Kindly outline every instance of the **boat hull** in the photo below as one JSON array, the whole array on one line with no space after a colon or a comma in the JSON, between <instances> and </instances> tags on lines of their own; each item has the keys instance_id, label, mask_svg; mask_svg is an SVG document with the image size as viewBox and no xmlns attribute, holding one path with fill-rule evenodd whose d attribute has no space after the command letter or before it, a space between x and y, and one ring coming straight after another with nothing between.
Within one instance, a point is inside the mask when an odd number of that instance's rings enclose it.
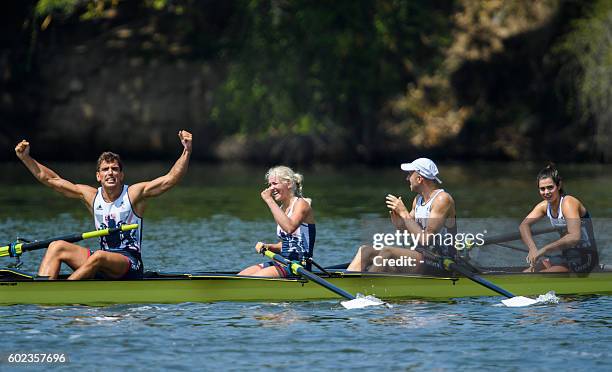
<instances>
[{"instance_id":1,"label":"boat hull","mask_svg":"<svg viewBox=\"0 0 612 372\"><path fill-rule=\"evenodd\" d=\"M240 276L228 273L158 274L154 277L137 280L114 281L110 280L84 280L78 281L56 280L36 280L26 275L7 275L7 270L0 270L0 305L29 304L56 305L73 304L101 305L123 303L163 303L241 301L271 302L340 299L337 295L314 283L298 279L278 279ZM378 274L349 274L341 273L341 277L323 277L333 284L349 292L375 296L386 300L420 298L425 299L446 299L463 297L500 296L494 292L465 278ZM494 274L484 274L482 277L515 294L526 296L543 294L551 290L561 295L612 294L612 272L596 272L588 274L518 273Z\"/></svg>"}]
</instances>

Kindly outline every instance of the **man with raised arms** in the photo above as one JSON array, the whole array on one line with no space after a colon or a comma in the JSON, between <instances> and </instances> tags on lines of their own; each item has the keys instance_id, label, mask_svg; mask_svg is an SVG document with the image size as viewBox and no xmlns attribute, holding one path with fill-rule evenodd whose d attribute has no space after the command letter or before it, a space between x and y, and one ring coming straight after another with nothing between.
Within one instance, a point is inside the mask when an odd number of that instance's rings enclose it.
<instances>
[{"instance_id":1,"label":"man with raised arms","mask_svg":"<svg viewBox=\"0 0 612 372\"><path fill-rule=\"evenodd\" d=\"M438 168L432 160L425 158L419 158L412 162L401 164L401 169L408 172L407 180L409 184L410 190L418 194L412 202L412 209L408 211L401 198L389 194L386 198L386 204L389 209L391 222L401 234L410 233L419 246L435 246L436 253L443 256L454 257L456 252L452 242L457 230L455 218L455 204L451 195L439 187L442 182L438 177ZM406 248L394 247L386 247L379 249L364 245L360 247L356 255L346 270L353 271L387 272L394 271L419 273L438 272L444 268L436 261L429 260L420 252Z\"/></svg>"},{"instance_id":2,"label":"man with raised arms","mask_svg":"<svg viewBox=\"0 0 612 372\"><path fill-rule=\"evenodd\" d=\"M98 188L81 184L75 184L60 177L57 173L36 161L30 155L30 144L25 140L18 143L15 149L16 154L38 181L67 197L81 200L93 215L96 229L114 228L126 224L139 224L138 229L124 232L116 235L101 238L100 245L101 249L93 253L89 249L64 241L56 241L50 244L39 267L38 275L57 279L62 263L66 264L75 271L67 278L72 280L92 278L99 274L110 279L125 279L142 277L143 267L141 256L142 218L146 205L146 200L164 193L177 184L187 170L192 148L192 134L181 129L178 134L183 147L182 154L168 173L151 181L141 182L128 186L123 183L124 179L123 164L118 154L110 152L103 152L97 161L96 178L100 184Z\"/></svg>"}]
</instances>

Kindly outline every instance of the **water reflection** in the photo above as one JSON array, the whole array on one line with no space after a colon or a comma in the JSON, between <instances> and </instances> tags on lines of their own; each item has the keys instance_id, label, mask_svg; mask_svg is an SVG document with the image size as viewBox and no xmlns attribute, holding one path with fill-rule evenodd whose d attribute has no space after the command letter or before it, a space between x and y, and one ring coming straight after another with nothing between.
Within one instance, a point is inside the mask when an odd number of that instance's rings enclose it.
<instances>
[{"instance_id":1,"label":"water reflection","mask_svg":"<svg viewBox=\"0 0 612 372\"><path fill-rule=\"evenodd\" d=\"M180 218L185 219L209 218L219 215L233 216L243 220L270 219L269 212L259 196L262 186L265 167L210 166L192 164L187 175L175 189L150 202L146 215L148 219ZM444 176L444 186L456 198L459 217L505 217L522 218L540 198L533 182L538 165L481 163L441 165L441 172ZM341 170L314 168L305 171L304 192L313 199L318 217L345 217L360 218L362 214L386 217L383 197L389 193L411 197L402 172L396 167L374 169L359 167L348 167ZM0 165L0 220L16 217L28 219L43 219L66 212L77 218L88 218L87 212L78 201L66 199L37 183L23 167L10 163ZM566 188L570 194L578 195L594 217L612 217L612 198L601 195L609 195L609 185L612 180L612 165L563 166ZM52 168L57 170L64 178L77 182L96 185L92 166L80 164L52 164ZM144 164L127 164L128 183L150 179L166 172L167 164L148 163Z\"/></svg>"}]
</instances>

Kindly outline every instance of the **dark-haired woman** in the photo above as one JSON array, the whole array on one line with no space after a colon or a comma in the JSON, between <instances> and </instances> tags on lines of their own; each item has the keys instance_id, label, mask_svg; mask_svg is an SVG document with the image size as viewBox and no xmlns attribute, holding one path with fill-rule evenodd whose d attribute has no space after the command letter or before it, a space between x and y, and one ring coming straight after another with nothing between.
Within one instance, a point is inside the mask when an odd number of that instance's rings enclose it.
<instances>
[{"instance_id":1,"label":"dark-haired woman","mask_svg":"<svg viewBox=\"0 0 612 372\"><path fill-rule=\"evenodd\" d=\"M598 255L593 233L592 223L589 213L581 201L574 197L566 194L563 190L562 178L553 164L550 164L539 172L537 179L537 183L540 195L544 200L536 205L523 221L519 228L522 239L529 249L529 253L526 259L530 267L525 271L554 272L590 272L598 263ZM559 239L545 245L539 249L533 239L530 226L547 215L553 227L557 228L560 235Z\"/></svg>"}]
</instances>

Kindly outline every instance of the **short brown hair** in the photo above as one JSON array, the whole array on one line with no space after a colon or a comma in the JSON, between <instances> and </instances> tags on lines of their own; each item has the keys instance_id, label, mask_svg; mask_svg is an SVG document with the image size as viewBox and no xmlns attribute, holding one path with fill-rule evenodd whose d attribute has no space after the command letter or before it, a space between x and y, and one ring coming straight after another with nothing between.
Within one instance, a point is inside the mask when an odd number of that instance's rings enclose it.
<instances>
[{"instance_id":1,"label":"short brown hair","mask_svg":"<svg viewBox=\"0 0 612 372\"><path fill-rule=\"evenodd\" d=\"M107 151L108 152L103 152L99 157L97 161L96 171L100 171L100 166L102 162L117 162L121 171L123 170L123 164L119 155L115 153Z\"/></svg>"}]
</instances>

